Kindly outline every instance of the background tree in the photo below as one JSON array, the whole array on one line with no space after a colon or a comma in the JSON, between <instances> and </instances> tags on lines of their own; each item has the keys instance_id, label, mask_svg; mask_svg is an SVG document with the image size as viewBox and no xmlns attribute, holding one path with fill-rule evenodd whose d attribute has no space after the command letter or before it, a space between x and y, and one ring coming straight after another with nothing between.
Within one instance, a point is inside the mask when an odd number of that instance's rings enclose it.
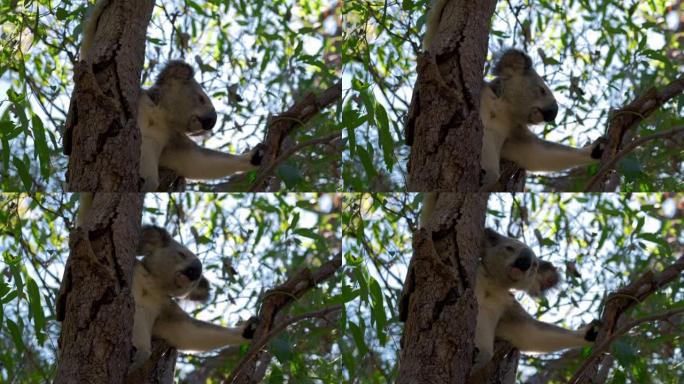
<instances>
[{"instance_id":1,"label":"background tree","mask_svg":"<svg viewBox=\"0 0 684 384\"><path fill-rule=\"evenodd\" d=\"M684 177L681 152L684 80L681 76L682 56L682 33L678 16L682 11L682 3L663 0L643 1L607 1L596 4L584 1L497 1L487 43L475 31L477 16L466 19L459 16L472 12L457 1L447 2L440 34L436 39L451 43L464 36L488 45L476 48L458 66L450 65L459 55L444 54L435 58L438 72L423 53L422 40L429 1L378 2L374 3L351 1L345 4L349 28L345 28L346 58L344 72L350 76L351 92L345 99L343 119L347 144L343 157L344 186L359 191L431 190L411 184L414 177L421 178L436 172L456 172L458 160L475 158L480 148L471 144L474 133L466 134L459 128L472 109L466 96L478 96L469 77L474 65L486 76L490 71L490 65L481 66L479 49L487 49L487 63L491 62L495 53L512 46L526 50L532 57L536 69L550 86L559 102L560 110L555 126L547 125L534 130L544 138L570 145L581 146L605 134L610 140L609 150L601 164L568 172L522 176L522 181L510 179L521 175L509 166L506 190L522 189L570 191L591 189L609 191L648 191L681 190ZM422 131L413 136L428 142L427 148L404 145L403 129L411 124L430 125L436 131L442 130L445 137L454 130L462 140L458 148L452 151L450 142L437 134ZM444 80L435 89L445 86L453 91L436 94L424 89L427 80L438 76ZM417 157L410 162L421 167L413 176L408 174L408 156ZM453 79L456 67L463 68L466 84ZM443 188L457 180L447 178L438 185ZM602 183L590 182L600 169ZM457 110L463 116L448 120ZM434 166L434 157L439 158L441 167ZM423 94L429 100L417 99L416 94ZM445 47L445 52L451 52L455 46Z\"/></svg>"},{"instance_id":2,"label":"background tree","mask_svg":"<svg viewBox=\"0 0 684 384\"><path fill-rule=\"evenodd\" d=\"M204 320L230 325L255 315L265 318L269 312L273 317L259 325L262 332L268 333L251 369L248 364L242 373L258 382L310 382L316 378L324 382L335 382L339 376L338 351L339 305L345 303L340 291L341 233L339 224L340 196L307 194L242 195L189 194L157 195L148 194L144 203L142 223L153 223L166 228L200 257L211 286L211 299L203 305L183 304L184 309ZM55 312L58 291L69 250L66 246L68 232L75 210L75 196L64 194L31 196L20 194L4 194L0 201L0 250L2 257L0 264L0 347L0 380L27 383L41 383L55 379L58 348L57 337L60 331ZM250 344L201 355L179 353L175 378L199 383L226 379L248 357ZM123 334L130 317L116 327L101 328L91 341ZM286 300L270 289L286 287L287 282L295 282L297 290L288 292ZM111 369L115 363L109 363L110 381L122 382L114 376L122 372ZM110 217L104 210L90 218L91 222ZM98 355L81 359L81 369L97 359ZM90 241L99 241L101 231L89 230ZM105 248L95 248L95 255L103 255ZM62 336L62 347L72 339ZM101 202L106 204L111 200L102 194ZM128 314L123 306L122 317ZM75 294L73 288L67 297Z\"/></svg>"},{"instance_id":3,"label":"background tree","mask_svg":"<svg viewBox=\"0 0 684 384\"><path fill-rule=\"evenodd\" d=\"M501 382L566 383L576 374L580 383L589 378L596 383L651 382L676 382L684 378L677 368L683 352L677 341L684 332L682 320L682 271L684 267L684 238L682 234L684 198L681 194L584 195L574 194L491 194L486 206L486 225L529 244L539 257L555 263L562 275L560 288L539 302L520 294L516 295L533 316L565 327L576 328L595 319L605 322L597 346L607 340L597 369L581 366L590 354L588 349L541 355L520 355L519 368L517 354L502 345L494 374ZM416 230L420 194L358 194L344 210L344 254L353 270L346 283L361 299L347 305L347 323L353 337L347 339L348 356L344 360L349 379L361 383L391 383L422 373L433 382L459 382L472 361L472 338L457 353L452 353L461 340L460 330L471 337L473 324L459 322L473 313L454 313L451 324L446 317L437 316L456 308L476 311L466 305L470 294L459 279L463 274L453 273L454 260L461 261L466 274L470 266L464 256L478 236L466 236L466 222L451 213L457 200L443 199L431 224L431 231ZM416 313L409 315L405 325L400 319L402 292L413 292L412 306ZM458 247L451 264L437 263L450 248L451 243ZM437 307L434 299L444 293L450 283L457 288ZM406 353L430 342L434 349L423 349L423 355ZM444 364L429 363L441 360L441 351L454 360ZM429 339L443 330L451 337L443 340ZM420 321L420 330L409 329L412 316ZM462 224L453 232L449 225L450 221ZM361 360L356 354L372 356L369 360ZM418 333L426 337L420 340L411 336Z\"/></svg>"},{"instance_id":4,"label":"background tree","mask_svg":"<svg viewBox=\"0 0 684 384\"><path fill-rule=\"evenodd\" d=\"M278 143L277 150L269 155L273 165L269 173L278 177L277 187L299 190L333 191L339 188L339 152L337 104L341 96L340 73L341 18L339 2L257 2L248 3L183 1L157 2L145 39L136 42L146 44L144 63L125 70L145 86L150 86L157 73L168 60L182 58L195 67L198 79L212 99L219 115L218 122L210 137L198 138L207 146L231 152L243 152L263 141ZM61 131L65 124L77 66L83 21L90 6L84 2L21 2L2 0L0 4L1 44L0 93L8 96L0 98L0 143L3 155L0 170L0 189L6 191L63 190L68 159L62 154ZM191 188L205 190L248 190L255 180L256 174L252 173L243 177L210 184L204 183L193 184ZM320 99L336 91L335 98Z\"/></svg>"}]
</instances>

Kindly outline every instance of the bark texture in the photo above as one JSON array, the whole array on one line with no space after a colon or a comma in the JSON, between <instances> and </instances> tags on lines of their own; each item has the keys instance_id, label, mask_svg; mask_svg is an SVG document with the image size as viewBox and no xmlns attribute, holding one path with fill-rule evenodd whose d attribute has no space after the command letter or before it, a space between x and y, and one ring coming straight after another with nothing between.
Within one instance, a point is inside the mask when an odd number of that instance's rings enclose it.
<instances>
[{"instance_id":1,"label":"bark texture","mask_svg":"<svg viewBox=\"0 0 684 384\"><path fill-rule=\"evenodd\" d=\"M413 234L413 254L404 285L400 305L400 318L405 321L397 384L430 384L465 383L469 377L474 355L474 337L477 307L474 291L474 280L480 252L480 246L488 194L439 193L433 215L424 226Z\"/></svg>"},{"instance_id":2,"label":"bark texture","mask_svg":"<svg viewBox=\"0 0 684 384\"><path fill-rule=\"evenodd\" d=\"M57 302L57 317L62 323L59 345L58 363L55 383L122 383L130 362L131 354L131 335L133 322L134 304L130 289L142 209L142 196L138 194L113 194L95 193L90 211L85 216L83 224L71 232L70 239L70 255L67 261Z\"/></svg>"},{"instance_id":3,"label":"bark texture","mask_svg":"<svg viewBox=\"0 0 684 384\"><path fill-rule=\"evenodd\" d=\"M431 51L419 55L417 65L417 77L406 126L406 142L412 146L408 166L408 191L442 191L475 192L479 190L480 168L480 155L482 143L482 123L479 116L479 104L480 92L483 82L483 69L487 51L490 23L497 0L474 1L466 0L451 0L444 7Z\"/></svg>"},{"instance_id":4,"label":"bark texture","mask_svg":"<svg viewBox=\"0 0 684 384\"><path fill-rule=\"evenodd\" d=\"M71 99L64 135L64 150L69 156L67 176L67 191L113 191L130 192L139 190L140 132L137 123L137 103L140 90L140 76L144 61L146 34L155 0L109 0L98 20L92 47L76 65L74 76L75 87Z\"/></svg>"},{"instance_id":5,"label":"bark texture","mask_svg":"<svg viewBox=\"0 0 684 384\"><path fill-rule=\"evenodd\" d=\"M496 339L494 347L494 355L491 360L483 368L476 372L472 373L467 384L515 384L518 364L520 356L520 352L509 343L503 340Z\"/></svg>"},{"instance_id":6,"label":"bark texture","mask_svg":"<svg viewBox=\"0 0 684 384\"><path fill-rule=\"evenodd\" d=\"M178 356L177 350L161 339L153 339L152 344L152 353L148 361L136 370L128 375L126 379L126 384L174 384L175 363Z\"/></svg>"}]
</instances>

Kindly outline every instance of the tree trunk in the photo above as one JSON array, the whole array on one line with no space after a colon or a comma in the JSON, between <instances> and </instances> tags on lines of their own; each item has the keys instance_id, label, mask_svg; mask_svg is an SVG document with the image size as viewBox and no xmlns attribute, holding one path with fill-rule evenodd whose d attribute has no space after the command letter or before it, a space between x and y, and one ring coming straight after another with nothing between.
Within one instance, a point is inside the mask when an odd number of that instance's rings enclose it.
<instances>
[{"instance_id":1,"label":"tree trunk","mask_svg":"<svg viewBox=\"0 0 684 384\"><path fill-rule=\"evenodd\" d=\"M479 114L480 89L483 83L483 69L488 47L488 37L491 20L497 0L472 1L468 0L451 0L443 8L438 30L430 51L419 54L417 68L418 77L415 85L406 128L406 142L412 146L408 167L408 191L444 191L475 192L479 190L481 145L482 141L482 124Z\"/></svg>"},{"instance_id":2,"label":"tree trunk","mask_svg":"<svg viewBox=\"0 0 684 384\"><path fill-rule=\"evenodd\" d=\"M140 91L140 76L144 61L146 34L155 0L109 0L100 15L91 47L76 65L74 76L75 87L71 99L64 137L64 152L70 155L67 174L67 190L72 191L115 191L130 192L139 190L140 132L137 123L137 104Z\"/></svg>"},{"instance_id":3,"label":"tree trunk","mask_svg":"<svg viewBox=\"0 0 684 384\"><path fill-rule=\"evenodd\" d=\"M67 261L57 302L57 317L62 323L59 345L58 363L55 383L122 383L131 360L131 337L133 322L134 304L130 289L135 258L135 252L140 232L140 222L142 211L142 196L138 194L127 194L95 193L93 199L92 206L85 216L83 224L72 231L70 237L70 255Z\"/></svg>"},{"instance_id":4,"label":"tree trunk","mask_svg":"<svg viewBox=\"0 0 684 384\"><path fill-rule=\"evenodd\" d=\"M469 376L474 356L474 337L477 309L474 293L474 280L478 263L488 195L482 194L442 193L438 196L433 215L424 226L413 234L413 252L403 290L400 305L400 318L405 322L399 365L398 384L412 384L423 383L430 384L465 383Z\"/></svg>"},{"instance_id":5,"label":"tree trunk","mask_svg":"<svg viewBox=\"0 0 684 384\"><path fill-rule=\"evenodd\" d=\"M133 372L128 375L126 379L126 384L174 384L175 363L178 356L177 350L161 339L152 339L152 353L149 359L143 365Z\"/></svg>"}]
</instances>

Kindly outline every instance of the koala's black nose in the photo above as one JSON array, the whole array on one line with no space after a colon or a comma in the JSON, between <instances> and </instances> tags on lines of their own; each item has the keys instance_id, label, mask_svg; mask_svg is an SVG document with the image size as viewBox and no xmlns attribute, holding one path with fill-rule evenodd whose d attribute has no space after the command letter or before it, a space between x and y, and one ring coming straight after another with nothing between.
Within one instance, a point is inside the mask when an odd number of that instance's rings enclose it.
<instances>
[{"instance_id":1,"label":"koala's black nose","mask_svg":"<svg viewBox=\"0 0 684 384\"><path fill-rule=\"evenodd\" d=\"M195 259L183 270L183 274L185 274L190 280L194 281L200 278L200 277L202 273L202 266L201 262L197 259Z\"/></svg>"},{"instance_id":2,"label":"koala's black nose","mask_svg":"<svg viewBox=\"0 0 684 384\"><path fill-rule=\"evenodd\" d=\"M215 126L217 119L217 115L215 111L214 111L207 113L198 118L204 130L210 130Z\"/></svg>"},{"instance_id":3,"label":"koala's black nose","mask_svg":"<svg viewBox=\"0 0 684 384\"><path fill-rule=\"evenodd\" d=\"M554 102L553 104L541 110L543 117L545 122L554 122L555 119L558 113L558 107L557 103Z\"/></svg>"},{"instance_id":4,"label":"koala's black nose","mask_svg":"<svg viewBox=\"0 0 684 384\"><path fill-rule=\"evenodd\" d=\"M535 256L533 252L528 248L523 248L512 266L522 271L527 271L533 263Z\"/></svg>"}]
</instances>

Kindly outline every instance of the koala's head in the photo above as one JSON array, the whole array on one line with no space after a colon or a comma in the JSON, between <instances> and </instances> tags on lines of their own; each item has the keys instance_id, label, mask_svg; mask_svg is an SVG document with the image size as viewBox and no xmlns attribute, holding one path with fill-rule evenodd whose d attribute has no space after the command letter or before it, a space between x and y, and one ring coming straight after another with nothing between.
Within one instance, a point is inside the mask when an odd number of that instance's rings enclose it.
<instances>
[{"instance_id":1,"label":"koala's head","mask_svg":"<svg viewBox=\"0 0 684 384\"><path fill-rule=\"evenodd\" d=\"M499 282L502 287L510 289L517 289L526 291L530 294L536 296L542 295L545 291L555 286L560 278L556 269L551 263L539 260L529 247L518 240L502 235L486 227L483 242L483 252L481 265L489 277Z\"/></svg>"},{"instance_id":2,"label":"koala's head","mask_svg":"<svg viewBox=\"0 0 684 384\"><path fill-rule=\"evenodd\" d=\"M191 66L181 61L170 61L159 75L153 87L146 91L151 100L164 111L164 115L169 126L182 132L191 134L211 130L217 122L217 115L210 99L194 78L194 72Z\"/></svg>"},{"instance_id":3,"label":"koala's head","mask_svg":"<svg viewBox=\"0 0 684 384\"><path fill-rule=\"evenodd\" d=\"M143 266L155 280L161 290L172 297L180 297L200 301L207 300L209 287L208 282L202 275L202 264L195 254L171 238L168 232L162 228L146 224L142 229L137 253L144 256L141 262Z\"/></svg>"},{"instance_id":4,"label":"koala's head","mask_svg":"<svg viewBox=\"0 0 684 384\"><path fill-rule=\"evenodd\" d=\"M492 72L497 77L489 84L496 95L510 106L509 112L518 123L525 124L537 124L543 122L553 122L558 112L558 105L550 89L532 67L532 62L529 56L520 50L510 49L503 52L495 64Z\"/></svg>"}]
</instances>

